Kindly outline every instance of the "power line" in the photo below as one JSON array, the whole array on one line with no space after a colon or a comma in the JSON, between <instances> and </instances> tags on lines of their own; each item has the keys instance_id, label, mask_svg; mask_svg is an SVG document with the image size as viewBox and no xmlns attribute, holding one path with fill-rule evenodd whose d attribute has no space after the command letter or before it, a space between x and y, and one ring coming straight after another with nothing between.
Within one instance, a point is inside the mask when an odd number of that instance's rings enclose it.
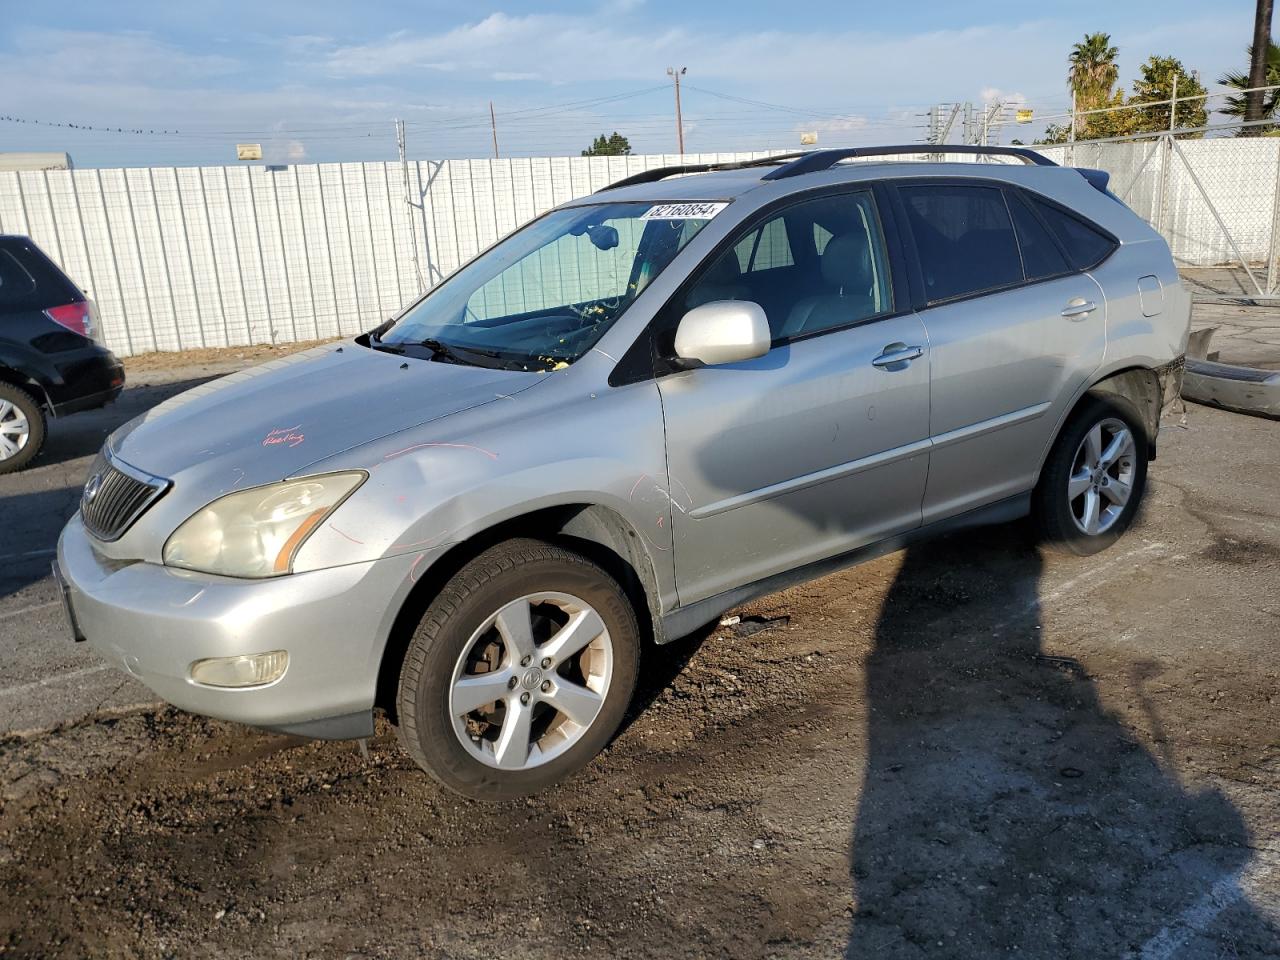
<instances>
[{"instance_id":1,"label":"power line","mask_svg":"<svg viewBox=\"0 0 1280 960\"><path fill-rule=\"evenodd\" d=\"M38 119L24 118L6 115L0 115L0 121L13 123L33 125L55 128L62 128L120 134L143 135L178 135L178 130L161 130L138 128L114 127L104 127L58 121L50 121Z\"/></svg>"}]
</instances>

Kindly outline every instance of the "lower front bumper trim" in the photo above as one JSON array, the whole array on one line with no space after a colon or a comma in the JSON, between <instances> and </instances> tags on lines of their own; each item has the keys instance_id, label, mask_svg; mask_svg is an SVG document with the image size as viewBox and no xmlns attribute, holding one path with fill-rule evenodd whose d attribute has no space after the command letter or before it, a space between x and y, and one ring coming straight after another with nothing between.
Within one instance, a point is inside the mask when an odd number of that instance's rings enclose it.
<instances>
[{"instance_id":1,"label":"lower front bumper trim","mask_svg":"<svg viewBox=\"0 0 1280 960\"><path fill-rule=\"evenodd\" d=\"M262 727L274 732L316 739L333 740L371 738L374 733L373 710L362 710L340 716Z\"/></svg>"}]
</instances>

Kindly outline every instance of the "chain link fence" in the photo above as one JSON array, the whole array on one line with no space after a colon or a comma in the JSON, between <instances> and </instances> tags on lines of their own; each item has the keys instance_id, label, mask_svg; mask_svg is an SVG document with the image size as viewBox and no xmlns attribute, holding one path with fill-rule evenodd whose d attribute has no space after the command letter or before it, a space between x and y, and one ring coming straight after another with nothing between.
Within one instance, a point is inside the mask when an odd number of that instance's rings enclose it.
<instances>
[{"instance_id":1,"label":"chain link fence","mask_svg":"<svg viewBox=\"0 0 1280 960\"><path fill-rule=\"evenodd\" d=\"M1280 173L1280 138L1219 136L1211 139L1186 139L1178 130L1142 140L1114 141L1085 141L1036 149L1061 164L1102 169L1110 174L1110 189L1165 236L1178 263L1185 266L1240 266L1252 277L1255 295L1267 298L1275 293L1275 263L1280 250L1277 246L1277 178Z\"/></svg>"}]
</instances>

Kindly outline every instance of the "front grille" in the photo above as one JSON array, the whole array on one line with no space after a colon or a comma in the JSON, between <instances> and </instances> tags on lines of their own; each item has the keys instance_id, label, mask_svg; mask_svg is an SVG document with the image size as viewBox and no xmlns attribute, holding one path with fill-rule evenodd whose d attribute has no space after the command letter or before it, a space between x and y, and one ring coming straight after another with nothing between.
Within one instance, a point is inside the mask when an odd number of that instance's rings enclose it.
<instances>
[{"instance_id":1,"label":"front grille","mask_svg":"<svg viewBox=\"0 0 1280 960\"><path fill-rule=\"evenodd\" d=\"M169 483L110 460L101 452L92 465L81 500L80 511L83 524L92 535L103 541L112 541L121 537L146 509L165 492Z\"/></svg>"}]
</instances>

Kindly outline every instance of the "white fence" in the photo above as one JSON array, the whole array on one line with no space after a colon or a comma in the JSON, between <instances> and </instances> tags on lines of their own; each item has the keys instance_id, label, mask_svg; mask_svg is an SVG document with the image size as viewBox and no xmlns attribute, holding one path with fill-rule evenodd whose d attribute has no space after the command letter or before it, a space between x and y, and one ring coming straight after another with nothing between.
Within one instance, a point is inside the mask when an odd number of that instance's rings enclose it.
<instances>
[{"instance_id":1,"label":"white fence","mask_svg":"<svg viewBox=\"0 0 1280 960\"><path fill-rule=\"evenodd\" d=\"M371 328L495 240L541 212L635 172L682 161L675 155L350 163L275 167L144 168L0 173L0 232L28 234L97 302L107 344L124 356L151 351L293 341L349 334ZM1204 265L1236 261L1268 262L1272 258L1280 137L1178 140L1179 154L1156 142L1104 143L1042 148L1053 160L1106 169L1123 199L1164 232L1181 264ZM766 156L760 153L686 155L684 162L726 161Z\"/></svg>"},{"instance_id":2,"label":"white fence","mask_svg":"<svg viewBox=\"0 0 1280 960\"><path fill-rule=\"evenodd\" d=\"M349 163L275 167L135 168L0 173L0 233L29 234L97 303L107 344L121 354L300 340L356 333L373 327L419 295L419 283L429 286L505 234L551 207L642 170L683 161L676 155L639 156ZM683 162L719 162L767 156L754 153L685 155Z\"/></svg>"}]
</instances>

